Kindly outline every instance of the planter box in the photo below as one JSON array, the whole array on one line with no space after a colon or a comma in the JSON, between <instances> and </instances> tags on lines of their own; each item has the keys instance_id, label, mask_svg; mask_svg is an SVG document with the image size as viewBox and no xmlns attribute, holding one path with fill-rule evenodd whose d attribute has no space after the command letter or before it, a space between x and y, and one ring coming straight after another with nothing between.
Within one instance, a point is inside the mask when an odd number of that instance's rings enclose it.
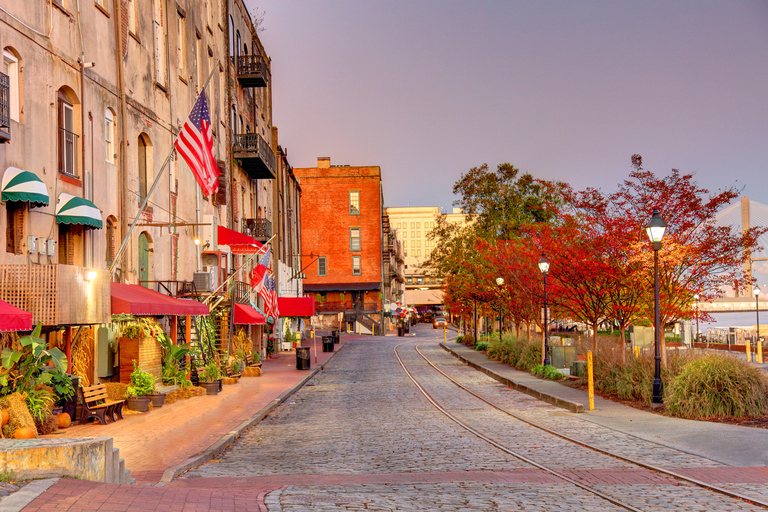
<instances>
[{"instance_id":1,"label":"planter box","mask_svg":"<svg viewBox=\"0 0 768 512\"><path fill-rule=\"evenodd\" d=\"M133 371L133 361L135 360L138 367L155 377L160 382L162 377L162 353L160 345L155 338L145 338L139 339L119 338L119 369L120 383L130 384L130 376Z\"/></svg>"},{"instance_id":2,"label":"planter box","mask_svg":"<svg viewBox=\"0 0 768 512\"><path fill-rule=\"evenodd\" d=\"M150 400L153 405L153 407L158 408L163 406L164 404L165 399L166 395L158 393L159 394L147 395L146 394L146 398L150 399Z\"/></svg>"},{"instance_id":3,"label":"planter box","mask_svg":"<svg viewBox=\"0 0 768 512\"><path fill-rule=\"evenodd\" d=\"M150 402L149 398L141 397L135 398L126 398L126 406L130 409L134 411L141 412L148 412L149 408L148 407Z\"/></svg>"},{"instance_id":4,"label":"planter box","mask_svg":"<svg viewBox=\"0 0 768 512\"><path fill-rule=\"evenodd\" d=\"M217 395L220 390L220 380L215 382L199 382L199 386L205 389L207 395Z\"/></svg>"}]
</instances>

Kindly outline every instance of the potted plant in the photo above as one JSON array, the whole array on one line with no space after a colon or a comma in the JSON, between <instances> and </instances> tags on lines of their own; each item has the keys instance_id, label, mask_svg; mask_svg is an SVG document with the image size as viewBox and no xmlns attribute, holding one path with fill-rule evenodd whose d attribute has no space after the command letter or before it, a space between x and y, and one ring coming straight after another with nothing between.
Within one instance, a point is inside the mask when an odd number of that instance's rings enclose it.
<instances>
[{"instance_id":1,"label":"potted plant","mask_svg":"<svg viewBox=\"0 0 768 512\"><path fill-rule=\"evenodd\" d=\"M130 376L131 384L126 391L126 397L131 399L146 400L146 403L137 401L133 403L138 407L147 409L135 409L131 404L131 400L128 401L128 407L133 410L140 410L145 413L148 408L148 404L154 394L156 395L155 377L138 367L135 361L133 361L134 370ZM160 405L164 402L164 395L160 395L162 401Z\"/></svg>"},{"instance_id":2,"label":"potted plant","mask_svg":"<svg viewBox=\"0 0 768 512\"><path fill-rule=\"evenodd\" d=\"M200 381L200 386L206 389L206 394L211 395L217 395L220 389L221 372L218 366L214 362L210 362L199 375Z\"/></svg>"},{"instance_id":3,"label":"potted plant","mask_svg":"<svg viewBox=\"0 0 768 512\"><path fill-rule=\"evenodd\" d=\"M143 396L139 396L137 391L134 387L129 385L126 389L125 394L126 402L126 406L130 409L134 411L141 412L148 412L149 408L150 399Z\"/></svg>"}]
</instances>

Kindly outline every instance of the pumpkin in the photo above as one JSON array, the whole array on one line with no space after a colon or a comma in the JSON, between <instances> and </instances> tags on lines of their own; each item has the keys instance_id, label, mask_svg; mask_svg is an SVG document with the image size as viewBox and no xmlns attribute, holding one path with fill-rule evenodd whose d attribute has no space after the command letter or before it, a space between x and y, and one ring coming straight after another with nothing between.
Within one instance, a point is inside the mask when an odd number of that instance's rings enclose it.
<instances>
[{"instance_id":1,"label":"pumpkin","mask_svg":"<svg viewBox=\"0 0 768 512\"><path fill-rule=\"evenodd\" d=\"M30 439L35 437L35 430L29 427L21 427L14 432L14 439Z\"/></svg>"},{"instance_id":2,"label":"pumpkin","mask_svg":"<svg viewBox=\"0 0 768 512\"><path fill-rule=\"evenodd\" d=\"M9 412L6 410L0 410L0 426L4 426L4 425L8 424L10 417Z\"/></svg>"},{"instance_id":3,"label":"pumpkin","mask_svg":"<svg viewBox=\"0 0 768 512\"><path fill-rule=\"evenodd\" d=\"M61 413L57 416L58 422L58 427L61 428L68 428L71 424L71 418L69 414L67 413Z\"/></svg>"}]
</instances>

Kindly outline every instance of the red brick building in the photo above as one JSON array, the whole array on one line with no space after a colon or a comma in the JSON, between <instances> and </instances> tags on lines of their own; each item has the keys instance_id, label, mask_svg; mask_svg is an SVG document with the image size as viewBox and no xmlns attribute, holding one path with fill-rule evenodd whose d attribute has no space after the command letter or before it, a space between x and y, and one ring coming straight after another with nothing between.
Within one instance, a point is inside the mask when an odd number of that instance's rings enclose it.
<instances>
[{"instance_id":1,"label":"red brick building","mask_svg":"<svg viewBox=\"0 0 768 512\"><path fill-rule=\"evenodd\" d=\"M384 215L381 173L379 166L331 166L330 158L320 157L316 168L293 168L302 186L301 207L303 214L301 230L301 243L305 270L304 291L308 294L316 293L316 308L325 327L338 326L338 313L343 313L348 328L380 331L382 318L383 245Z\"/></svg>"}]
</instances>

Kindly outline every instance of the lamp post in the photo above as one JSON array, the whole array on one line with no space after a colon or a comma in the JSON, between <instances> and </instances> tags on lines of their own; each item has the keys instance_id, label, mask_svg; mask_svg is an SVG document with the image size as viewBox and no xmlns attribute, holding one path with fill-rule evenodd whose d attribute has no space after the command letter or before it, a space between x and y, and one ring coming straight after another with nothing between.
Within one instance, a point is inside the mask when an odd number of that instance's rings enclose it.
<instances>
[{"instance_id":1,"label":"lamp post","mask_svg":"<svg viewBox=\"0 0 768 512\"><path fill-rule=\"evenodd\" d=\"M694 294L695 305L696 323L697 327L696 336L696 342L700 341L699 340L700 333L699 326L699 315L698 308L699 294Z\"/></svg>"},{"instance_id":2,"label":"lamp post","mask_svg":"<svg viewBox=\"0 0 768 512\"><path fill-rule=\"evenodd\" d=\"M759 297L760 291L759 287L755 287L753 292L755 297L756 303L756 319L757 323L756 325L757 333L756 331L757 339L756 344L761 342L760 340L760 336L759 313Z\"/></svg>"},{"instance_id":3,"label":"lamp post","mask_svg":"<svg viewBox=\"0 0 768 512\"><path fill-rule=\"evenodd\" d=\"M502 302L500 298L499 305L499 332L500 344L502 341ZM502 277L496 277L496 283L500 290L503 285L505 281Z\"/></svg>"},{"instance_id":4,"label":"lamp post","mask_svg":"<svg viewBox=\"0 0 768 512\"><path fill-rule=\"evenodd\" d=\"M658 210L654 208L652 217L646 228L647 234L653 245L654 255L654 288L655 310L655 348L654 353L655 371L654 375L652 403L660 405L663 401L663 386L660 375L661 369L661 343L659 301L658 256L658 251L661 249L663 236L667 226L660 215Z\"/></svg>"},{"instance_id":5,"label":"lamp post","mask_svg":"<svg viewBox=\"0 0 768 512\"><path fill-rule=\"evenodd\" d=\"M548 306L547 283L547 279L550 263L544 252L542 256L539 261L538 266L543 275L544 285L544 361L544 365L550 365L548 338Z\"/></svg>"}]
</instances>

